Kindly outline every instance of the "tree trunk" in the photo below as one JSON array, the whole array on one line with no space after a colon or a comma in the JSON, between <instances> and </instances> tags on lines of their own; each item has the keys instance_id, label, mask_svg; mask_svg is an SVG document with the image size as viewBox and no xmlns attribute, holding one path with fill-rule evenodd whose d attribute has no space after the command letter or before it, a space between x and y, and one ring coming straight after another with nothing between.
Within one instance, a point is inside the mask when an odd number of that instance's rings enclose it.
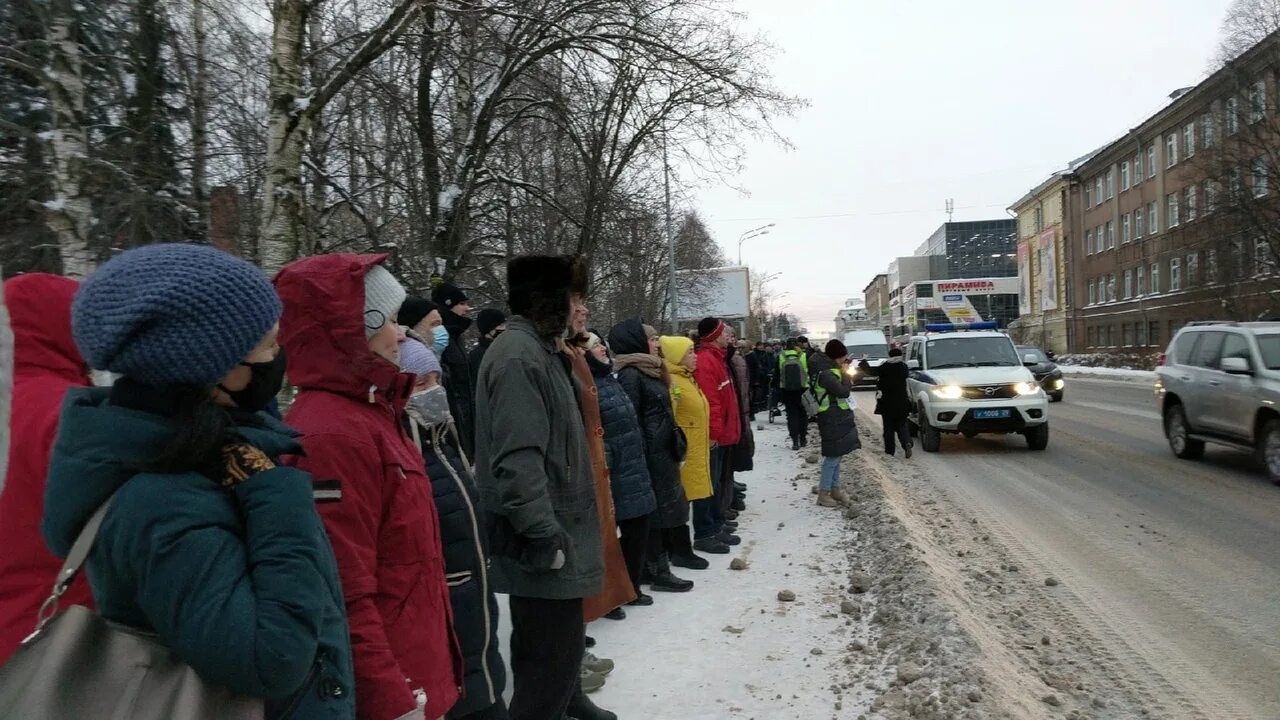
<instances>
[{"instance_id":1,"label":"tree trunk","mask_svg":"<svg viewBox=\"0 0 1280 720\"><path fill-rule=\"evenodd\" d=\"M303 45L308 13L306 0L275 0L273 8L274 26L270 67L266 181L264 191L259 262L267 273L272 274L298 257L300 244L305 234L304 193L302 178L302 161L310 125L310 114L305 112L308 99L300 97L303 78Z\"/></svg>"},{"instance_id":2,"label":"tree trunk","mask_svg":"<svg viewBox=\"0 0 1280 720\"><path fill-rule=\"evenodd\" d=\"M193 0L192 17L194 48L194 74L192 80L192 113L191 126L193 155L192 166L192 194L197 216L197 237L208 240L209 230L210 202L207 179L208 135L207 63L206 50L207 39L204 22L206 0Z\"/></svg>"},{"instance_id":3,"label":"tree trunk","mask_svg":"<svg viewBox=\"0 0 1280 720\"><path fill-rule=\"evenodd\" d=\"M57 239L64 275L78 279L87 276L96 265L96 259L89 246L89 232L92 225L92 205L84 187L84 159L88 157L87 134L83 124L85 92L79 34L71 0L53 0L47 35L49 47L49 64L42 76L49 102L52 127L50 147L51 151L53 199L45 203L47 225Z\"/></svg>"}]
</instances>

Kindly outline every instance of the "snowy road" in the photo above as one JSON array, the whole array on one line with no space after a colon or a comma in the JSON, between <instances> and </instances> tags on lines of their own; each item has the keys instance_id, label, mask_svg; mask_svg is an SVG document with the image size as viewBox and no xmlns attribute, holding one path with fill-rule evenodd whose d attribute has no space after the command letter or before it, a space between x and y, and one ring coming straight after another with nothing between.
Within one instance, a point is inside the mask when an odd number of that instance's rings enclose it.
<instances>
[{"instance_id":1,"label":"snowy road","mask_svg":"<svg viewBox=\"0 0 1280 720\"><path fill-rule=\"evenodd\" d=\"M1165 445L1151 389L1142 383L1072 379L1064 402L1051 407L1052 438L1048 452L1030 453L1021 437L945 438L941 454L918 454L911 464L879 457L885 490L923 548L925 559L942 579L952 606L973 612L972 630L996 675L1023 674L1051 686L1059 679L1064 711L1075 702L1087 717L1133 717L1135 712L1163 718L1280 718L1280 491L1251 469L1246 455L1212 447L1203 462L1177 461ZM993 590L969 576L993 565L1014 566L1026 581ZM980 535L938 529L941 521L972 525ZM1035 646L1040 632L1060 650L1056 655ZM864 412L863 424L878 432L878 419Z\"/></svg>"}]
</instances>

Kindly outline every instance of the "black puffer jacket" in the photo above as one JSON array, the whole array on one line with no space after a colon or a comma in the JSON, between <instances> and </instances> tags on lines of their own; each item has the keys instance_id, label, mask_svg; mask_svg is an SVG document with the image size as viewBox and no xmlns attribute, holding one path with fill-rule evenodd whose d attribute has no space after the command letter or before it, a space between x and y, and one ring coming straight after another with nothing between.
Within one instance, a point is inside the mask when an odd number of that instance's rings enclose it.
<instances>
[{"instance_id":1,"label":"black puffer jacket","mask_svg":"<svg viewBox=\"0 0 1280 720\"><path fill-rule=\"evenodd\" d=\"M638 365L626 365L625 355L648 355L648 342L641 318L635 317L615 326L608 335L609 343L616 356L617 378L635 408L643 439L646 463L657 507L651 518L651 526L664 529L681 527L688 522L689 507L680 478L680 458L677 453L676 429L668 384L663 379L661 360L648 373Z\"/></svg>"},{"instance_id":2,"label":"black puffer jacket","mask_svg":"<svg viewBox=\"0 0 1280 720\"><path fill-rule=\"evenodd\" d=\"M605 435L606 463L609 470L611 491L617 520L627 520L648 515L656 509L656 502L645 459L643 437L633 405L620 383L613 377L611 364L601 362L588 352L587 359L596 383L601 419Z\"/></svg>"},{"instance_id":3,"label":"black puffer jacket","mask_svg":"<svg viewBox=\"0 0 1280 720\"><path fill-rule=\"evenodd\" d=\"M451 341L440 356L443 373L442 382L446 388L451 412L462 440L462 446L468 457L474 457L475 407L476 390L472 375L468 354L463 336L472 323L471 319L458 315L447 309L441 308L442 318Z\"/></svg>"},{"instance_id":4,"label":"black puffer jacket","mask_svg":"<svg viewBox=\"0 0 1280 720\"><path fill-rule=\"evenodd\" d=\"M505 671L497 635L499 608L488 577L488 549L485 544L486 533L474 479L459 454L455 438L444 425L427 427L410 419L409 429L422 451L438 515L446 577L453 613L453 628L462 651L464 672L462 682L464 693L447 717L461 717L489 707L500 700L505 688Z\"/></svg>"},{"instance_id":5,"label":"black puffer jacket","mask_svg":"<svg viewBox=\"0 0 1280 720\"><path fill-rule=\"evenodd\" d=\"M849 400L853 387L851 379L844 372L835 373L836 365L825 353L817 352L810 359L810 371L814 375L816 386L822 391L816 393L821 405L824 391L829 396L828 409L819 411L817 419L821 440L821 454L825 457L838 457L848 454L861 447L856 424L855 413L852 407L840 408L840 402L850 404Z\"/></svg>"},{"instance_id":6,"label":"black puffer jacket","mask_svg":"<svg viewBox=\"0 0 1280 720\"><path fill-rule=\"evenodd\" d=\"M875 413L897 421L908 416L910 408L909 395L907 388L907 380L910 372L900 356L890 358L875 368L864 359L858 364L861 371L877 378L877 401Z\"/></svg>"}]
</instances>

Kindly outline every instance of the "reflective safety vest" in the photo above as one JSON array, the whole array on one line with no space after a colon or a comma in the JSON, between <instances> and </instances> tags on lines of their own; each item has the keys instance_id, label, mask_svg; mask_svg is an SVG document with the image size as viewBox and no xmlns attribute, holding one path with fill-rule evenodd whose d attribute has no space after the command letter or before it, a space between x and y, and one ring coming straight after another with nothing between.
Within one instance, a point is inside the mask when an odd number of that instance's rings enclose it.
<instances>
[{"instance_id":1,"label":"reflective safety vest","mask_svg":"<svg viewBox=\"0 0 1280 720\"><path fill-rule=\"evenodd\" d=\"M818 382L815 384L815 395L818 402L818 412L819 414L830 409L831 394ZM849 411L850 407L847 398L837 398L837 407L841 410ZM839 368L832 368L829 372L833 373L836 377L842 380L843 376Z\"/></svg>"}]
</instances>

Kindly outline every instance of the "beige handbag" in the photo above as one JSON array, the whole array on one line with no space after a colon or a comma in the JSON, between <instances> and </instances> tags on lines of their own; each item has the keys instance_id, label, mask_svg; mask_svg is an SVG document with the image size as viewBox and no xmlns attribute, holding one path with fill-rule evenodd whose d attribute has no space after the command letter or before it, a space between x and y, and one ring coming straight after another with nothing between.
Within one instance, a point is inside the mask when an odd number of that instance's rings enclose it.
<instances>
[{"instance_id":1,"label":"beige handbag","mask_svg":"<svg viewBox=\"0 0 1280 720\"><path fill-rule=\"evenodd\" d=\"M36 629L0 669L0 720L66 720L74 718L95 718L101 720L262 720L264 713L262 700L234 694L225 688L207 683L153 635L108 621L87 608L76 605L57 613L58 601L84 564L112 499L108 498L95 512L77 538L59 574L50 597L41 608Z\"/></svg>"}]
</instances>

